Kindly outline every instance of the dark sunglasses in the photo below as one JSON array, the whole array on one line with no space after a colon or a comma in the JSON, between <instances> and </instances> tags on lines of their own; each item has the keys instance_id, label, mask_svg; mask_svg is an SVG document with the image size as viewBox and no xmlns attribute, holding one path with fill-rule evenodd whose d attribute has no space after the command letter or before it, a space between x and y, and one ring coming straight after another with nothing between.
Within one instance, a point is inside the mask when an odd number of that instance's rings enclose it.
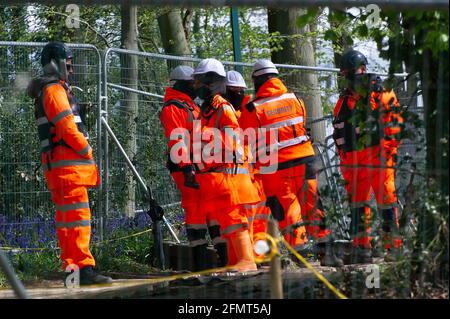
<instances>
[{"instance_id":1,"label":"dark sunglasses","mask_svg":"<svg viewBox=\"0 0 450 319\"><path fill-rule=\"evenodd\" d=\"M73 64L66 64L66 67L68 71L73 70L74 70L74 68Z\"/></svg>"}]
</instances>

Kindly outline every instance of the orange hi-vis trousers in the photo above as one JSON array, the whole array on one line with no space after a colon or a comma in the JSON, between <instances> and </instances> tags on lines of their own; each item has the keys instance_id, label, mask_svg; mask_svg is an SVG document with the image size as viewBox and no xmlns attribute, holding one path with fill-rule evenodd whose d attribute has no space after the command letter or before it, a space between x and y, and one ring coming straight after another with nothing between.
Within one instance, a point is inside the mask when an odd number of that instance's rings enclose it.
<instances>
[{"instance_id":1,"label":"orange hi-vis trousers","mask_svg":"<svg viewBox=\"0 0 450 319\"><path fill-rule=\"evenodd\" d=\"M265 234L267 231L267 225L270 215L270 209L266 205L266 201L262 201L256 204L247 204L243 205L243 208L246 213L248 221L249 229L249 233L251 237L253 244L258 237L261 236L260 240L264 238L261 234Z\"/></svg>"},{"instance_id":2,"label":"orange hi-vis trousers","mask_svg":"<svg viewBox=\"0 0 450 319\"><path fill-rule=\"evenodd\" d=\"M301 164L296 166L280 170L270 174L261 174L260 177L263 183L265 193L267 197L267 205L270 207L273 217L279 221L279 227L281 232L292 247L298 250L302 249L307 240L306 231L304 226L297 227L302 221L301 207L299 202L305 178L305 164Z\"/></svg>"},{"instance_id":3,"label":"orange hi-vis trousers","mask_svg":"<svg viewBox=\"0 0 450 319\"><path fill-rule=\"evenodd\" d=\"M184 186L184 176L182 172L173 172L171 175L175 183L181 194L181 205L185 212L185 222L189 243L191 247L207 244L206 237L207 228L206 219L206 212L199 210L199 206L200 190Z\"/></svg>"},{"instance_id":4,"label":"orange hi-vis trousers","mask_svg":"<svg viewBox=\"0 0 450 319\"><path fill-rule=\"evenodd\" d=\"M358 246L371 247L370 226L371 215L369 206L371 193L373 190L376 200L379 214L382 218L383 237L385 238L384 248L399 247L403 244L398 231L398 222L397 199L395 187L395 179L394 160L392 156L385 157L380 155L382 150L380 146L374 146L362 150L345 153L341 155L341 170L343 177L346 182L345 186L350 199L350 203L352 211L352 222L351 231L353 238L353 245Z\"/></svg>"},{"instance_id":5,"label":"orange hi-vis trousers","mask_svg":"<svg viewBox=\"0 0 450 319\"><path fill-rule=\"evenodd\" d=\"M246 213L248 219L249 227L249 233L253 244L257 238L263 239L265 234L267 230L267 225L270 215L270 210L267 206L266 195L265 195L262 181L259 176L254 173L254 169L251 167L251 180L253 185L258 192L259 196L261 200L259 202L251 204L245 204L242 206Z\"/></svg>"},{"instance_id":6,"label":"orange hi-vis trousers","mask_svg":"<svg viewBox=\"0 0 450 319\"><path fill-rule=\"evenodd\" d=\"M87 188L84 186L65 186L64 188L56 189L51 192L53 202L56 207L56 227L59 244L61 251L60 257L63 262L62 267L64 271L68 265L76 264L81 269L87 266L95 266L95 261L89 249L91 230L91 216Z\"/></svg>"}]
</instances>

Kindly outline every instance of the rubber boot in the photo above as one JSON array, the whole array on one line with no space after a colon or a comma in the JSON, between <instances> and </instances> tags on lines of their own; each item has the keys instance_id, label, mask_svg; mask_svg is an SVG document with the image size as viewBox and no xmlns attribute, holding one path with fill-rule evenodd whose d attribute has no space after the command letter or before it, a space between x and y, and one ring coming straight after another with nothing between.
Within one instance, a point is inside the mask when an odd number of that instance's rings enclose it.
<instances>
[{"instance_id":1,"label":"rubber boot","mask_svg":"<svg viewBox=\"0 0 450 319\"><path fill-rule=\"evenodd\" d=\"M218 257L218 261L217 266L220 267L225 267L228 263L228 259L227 244L225 243L219 243L213 246L215 247Z\"/></svg>"},{"instance_id":2,"label":"rubber boot","mask_svg":"<svg viewBox=\"0 0 450 319\"><path fill-rule=\"evenodd\" d=\"M104 284L108 284L113 282L112 278L98 274L93 268L92 266L86 266L80 270L80 286L83 285Z\"/></svg>"},{"instance_id":3,"label":"rubber boot","mask_svg":"<svg viewBox=\"0 0 450 319\"><path fill-rule=\"evenodd\" d=\"M350 234L353 240L353 247L350 258L349 260L351 264L364 264L373 262L372 253L372 249L370 245L370 240L369 231L366 220L366 210L371 208L365 207L361 207L357 208L351 208L351 217Z\"/></svg>"},{"instance_id":4,"label":"rubber boot","mask_svg":"<svg viewBox=\"0 0 450 319\"><path fill-rule=\"evenodd\" d=\"M337 257L330 242L327 242L323 243L319 243L317 244L318 250L318 254L321 266L336 267L342 267L344 264L343 260Z\"/></svg>"},{"instance_id":5,"label":"rubber boot","mask_svg":"<svg viewBox=\"0 0 450 319\"><path fill-rule=\"evenodd\" d=\"M257 267L254 258L252 245L248 230L238 231L232 234L229 238L233 246L234 250L236 254L237 262L234 266L234 270L242 272L251 271L256 271Z\"/></svg>"},{"instance_id":6,"label":"rubber boot","mask_svg":"<svg viewBox=\"0 0 450 319\"><path fill-rule=\"evenodd\" d=\"M207 269L207 244L201 244L203 245L198 245L193 247L193 256L194 260L193 261L194 267L193 271L201 271Z\"/></svg>"}]
</instances>

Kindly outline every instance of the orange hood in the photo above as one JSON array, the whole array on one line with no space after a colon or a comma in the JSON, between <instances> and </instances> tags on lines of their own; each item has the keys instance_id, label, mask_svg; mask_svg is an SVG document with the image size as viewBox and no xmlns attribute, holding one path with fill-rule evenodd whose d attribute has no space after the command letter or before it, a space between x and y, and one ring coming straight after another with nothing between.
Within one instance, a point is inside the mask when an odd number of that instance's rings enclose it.
<instances>
[{"instance_id":1,"label":"orange hood","mask_svg":"<svg viewBox=\"0 0 450 319\"><path fill-rule=\"evenodd\" d=\"M191 98L191 97L184 93L180 91L174 89L170 87L166 87L166 92L164 98L164 102L166 102L173 99L180 100L180 101L188 103L190 105L192 105L194 103Z\"/></svg>"},{"instance_id":2,"label":"orange hood","mask_svg":"<svg viewBox=\"0 0 450 319\"><path fill-rule=\"evenodd\" d=\"M262 85L259 89L256 94L256 98L263 98L273 96L277 96L288 92L287 88L279 78L271 78Z\"/></svg>"}]
</instances>

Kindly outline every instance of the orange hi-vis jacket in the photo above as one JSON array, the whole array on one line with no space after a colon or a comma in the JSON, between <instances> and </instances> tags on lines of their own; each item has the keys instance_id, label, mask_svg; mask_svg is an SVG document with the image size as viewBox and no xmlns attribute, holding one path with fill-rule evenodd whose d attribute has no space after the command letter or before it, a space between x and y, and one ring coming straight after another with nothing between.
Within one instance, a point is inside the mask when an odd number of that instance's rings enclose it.
<instances>
[{"instance_id":1,"label":"orange hi-vis jacket","mask_svg":"<svg viewBox=\"0 0 450 319\"><path fill-rule=\"evenodd\" d=\"M168 139L168 159L167 166L175 183L181 194L181 204L185 212L185 219L187 228L192 227L199 227L206 229L206 215L198 213L198 203L200 196L200 192L196 189L184 186L184 178L182 170L192 164L192 144L194 129L194 121L198 119L200 114L200 109L192 100L189 96L173 88L167 87L163 105L160 115L160 120L163 127L165 137ZM170 159L171 150L179 156L180 161L175 163ZM178 129L184 129L184 132L176 133Z\"/></svg>"},{"instance_id":2,"label":"orange hi-vis jacket","mask_svg":"<svg viewBox=\"0 0 450 319\"><path fill-rule=\"evenodd\" d=\"M62 81L59 83L52 83L45 86L43 90L43 105L46 116L41 118L37 119L38 124L44 121L49 121L52 125L50 132L54 143L64 140L65 145L56 145L52 150L42 154L42 161L49 190L53 190L68 186L80 185L81 186L96 186L99 182L99 178L98 171L93 156L93 151L84 135L78 130L71 107L69 103L68 95Z\"/></svg>"},{"instance_id":3,"label":"orange hi-vis jacket","mask_svg":"<svg viewBox=\"0 0 450 319\"><path fill-rule=\"evenodd\" d=\"M198 175L199 181L202 180L201 186L201 190L211 195L201 199L205 202L213 198L227 198L228 206L260 202L260 198L257 191L253 186L249 175L248 164L245 157L244 149L240 142L239 127L235 111L231 104L219 95L215 95L211 103L211 107L206 114L202 112L202 162L196 164L200 171ZM214 149L205 150L213 144L213 139L215 139L216 145L221 147L221 152L215 161L216 156L208 157ZM212 132L212 128L220 131L220 136L215 136L207 133ZM226 155L227 151L230 156Z\"/></svg>"},{"instance_id":4,"label":"orange hi-vis jacket","mask_svg":"<svg viewBox=\"0 0 450 319\"><path fill-rule=\"evenodd\" d=\"M256 98L242 109L242 113L240 119L240 123L243 130L250 128L256 128L265 129L266 139L263 138L266 147L277 148L277 164L280 169L284 166L289 167L299 159L310 156L314 156L314 151L305 129L306 111L303 101L297 97L294 93L288 93L287 89L280 79L276 78L272 78L262 85L256 94ZM263 175L267 167L257 157L256 165ZM270 133L275 131L277 140L270 140ZM258 155L260 151L260 143L258 143Z\"/></svg>"},{"instance_id":5,"label":"orange hi-vis jacket","mask_svg":"<svg viewBox=\"0 0 450 319\"><path fill-rule=\"evenodd\" d=\"M383 129L379 133L379 144L366 147L360 150L355 150L348 152L344 152L338 149L341 157L341 161L347 164L370 164L374 157L378 157L380 153L391 155L396 154L400 142L396 136L402 131L400 126L404 121L401 113L395 110L399 107L398 101L393 91L384 91L382 92L372 92L370 96L370 105L373 110L380 110L380 117L378 120L379 127ZM334 109L334 124L335 132L340 129L345 131L345 126L349 125L345 118L340 122L337 121L341 112L347 107L350 111L354 109L358 100L352 94L345 94L340 97ZM346 143L345 139L353 138L349 136L343 136L338 143ZM356 129L358 134L359 128Z\"/></svg>"},{"instance_id":6,"label":"orange hi-vis jacket","mask_svg":"<svg viewBox=\"0 0 450 319\"><path fill-rule=\"evenodd\" d=\"M188 95L167 86L164 98L164 105L160 114L160 120L164 129L164 134L168 141L169 163L169 168L171 172L192 164L194 121L200 118L200 109L192 100ZM180 163L172 163L170 160L171 149L175 146L179 147L177 154L180 156ZM185 129L189 132L189 136L184 136L181 134L174 134L176 138L171 138L171 134L175 133L179 128ZM188 137L188 141L183 140Z\"/></svg>"}]
</instances>

